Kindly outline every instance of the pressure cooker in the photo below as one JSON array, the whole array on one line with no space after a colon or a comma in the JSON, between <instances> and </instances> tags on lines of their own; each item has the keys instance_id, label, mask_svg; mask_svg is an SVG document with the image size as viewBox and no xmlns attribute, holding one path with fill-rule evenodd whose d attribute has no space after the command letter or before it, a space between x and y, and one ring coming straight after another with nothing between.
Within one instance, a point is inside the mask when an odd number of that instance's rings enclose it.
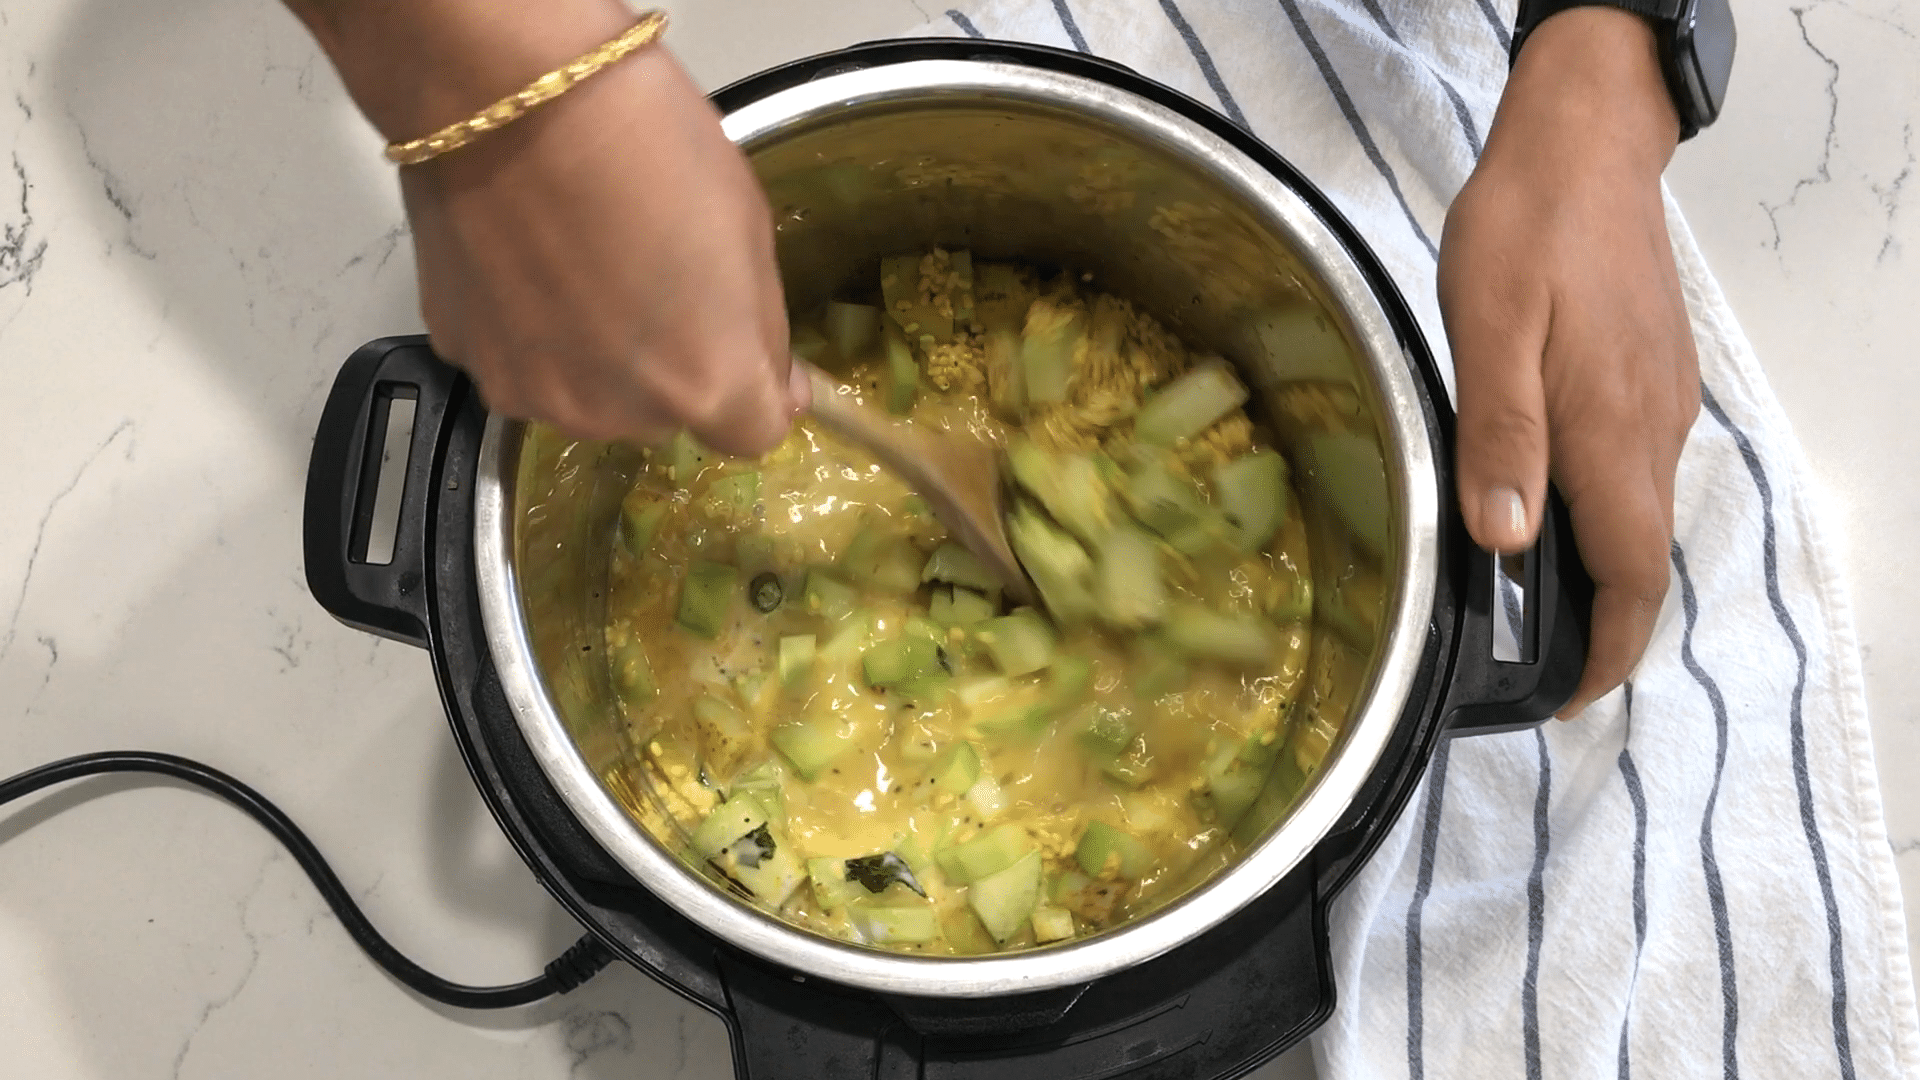
<instances>
[{"instance_id":1,"label":"pressure cooker","mask_svg":"<svg viewBox=\"0 0 1920 1080\"><path fill-rule=\"evenodd\" d=\"M1581 674L1592 593L1556 497L1534 550L1498 562L1470 542L1452 495L1453 416L1436 362L1392 280L1328 199L1268 147L1204 106L1122 67L1079 54L1003 42L943 39L872 43L770 69L714 94L727 133L751 159L770 200L789 306L808 307L881 256L939 245L1081 269L1161 317L1185 339L1232 359L1255 398L1292 379L1337 380L1364 400L1376 437L1358 464L1304 461L1300 513L1377 517L1390 580L1365 668L1322 766L1225 870L1148 916L1067 946L973 957L908 956L817 936L725 893L641 827L611 768L623 751L602 658L609 545L636 451L613 444L557 458L531 425L488 413L473 384L416 336L366 344L342 367L320 420L307 483L304 542L309 588L325 608L348 625L421 647L431 660L455 739L497 823L553 897L619 956L727 1022L740 1078L1207 1078L1240 1076L1306 1036L1333 1008L1328 907L1402 811L1440 739L1537 725L1568 700ZM395 401L414 406L390 560L369 559L386 436ZM1307 348L1253 314L1305 299L1317 305L1343 349ZM530 619L530 595L565 618Z\"/></svg>"}]
</instances>

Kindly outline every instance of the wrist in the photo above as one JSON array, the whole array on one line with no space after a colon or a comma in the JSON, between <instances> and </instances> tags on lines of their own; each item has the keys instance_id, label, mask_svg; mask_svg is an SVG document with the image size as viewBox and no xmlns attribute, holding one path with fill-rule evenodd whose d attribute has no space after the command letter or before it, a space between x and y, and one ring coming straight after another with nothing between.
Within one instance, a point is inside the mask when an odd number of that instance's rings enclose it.
<instances>
[{"instance_id":1,"label":"wrist","mask_svg":"<svg viewBox=\"0 0 1920 1080\"><path fill-rule=\"evenodd\" d=\"M308 26L337 69L349 93L374 127L391 142L412 139L463 119L621 33L633 23L633 15L620 0L544 0L539 4L496 3L491 0L288 0L295 14Z\"/></svg>"},{"instance_id":2,"label":"wrist","mask_svg":"<svg viewBox=\"0 0 1920 1080\"><path fill-rule=\"evenodd\" d=\"M1569 9L1544 20L1528 37L1515 62L1488 139L1487 155L1507 152L1516 145L1552 148L1563 164L1589 167L1597 162L1655 180L1669 162L1680 137L1680 121L1665 79L1655 32L1640 16L1615 8L1592 6Z\"/></svg>"}]
</instances>

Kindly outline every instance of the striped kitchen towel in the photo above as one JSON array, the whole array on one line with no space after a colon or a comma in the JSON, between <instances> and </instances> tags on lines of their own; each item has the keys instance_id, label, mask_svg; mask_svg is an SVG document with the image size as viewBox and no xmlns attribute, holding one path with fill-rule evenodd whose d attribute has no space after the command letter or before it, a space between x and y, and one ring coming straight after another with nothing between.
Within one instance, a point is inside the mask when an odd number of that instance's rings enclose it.
<instances>
[{"instance_id":1,"label":"striped kitchen towel","mask_svg":"<svg viewBox=\"0 0 1920 1080\"><path fill-rule=\"evenodd\" d=\"M1680 465L1671 593L1649 652L1632 682L1571 723L1456 742L1441 750L1405 815L1334 909L1332 935L1339 1006L1313 1042L1325 1080L1573 1076L1859 1078L1920 1077L1920 1047L1903 915L1876 782L1851 618L1801 455L1754 355L1670 199L1669 224L1697 340L1706 403ZM952 0L958 5L918 31L1026 40L1106 55L1215 107L1271 144L1340 205L1392 271L1444 362L1446 344L1434 292L1435 254L1446 207L1473 167L1505 79L1513 0Z\"/></svg>"}]
</instances>

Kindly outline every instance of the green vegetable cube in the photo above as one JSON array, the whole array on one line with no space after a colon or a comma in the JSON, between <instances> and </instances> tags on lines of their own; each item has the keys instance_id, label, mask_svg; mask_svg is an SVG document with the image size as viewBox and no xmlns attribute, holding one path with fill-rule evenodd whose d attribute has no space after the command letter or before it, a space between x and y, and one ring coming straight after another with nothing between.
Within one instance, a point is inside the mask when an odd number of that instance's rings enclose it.
<instances>
[{"instance_id":1,"label":"green vegetable cube","mask_svg":"<svg viewBox=\"0 0 1920 1080\"><path fill-rule=\"evenodd\" d=\"M988 331L1018 332L1024 325L1035 294L1029 271L1012 264L982 262L974 266L974 303L975 319Z\"/></svg>"},{"instance_id":2,"label":"green vegetable cube","mask_svg":"<svg viewBox=\"0 0 1920 1080\"><path fill-rule=\"evenodd\" d=\"M1152 758L1145 753L1137 741L1124 755L1101 763L1099 767L1102 774L1126 788L1137 790L1150 781L1155 773Z\"/></svg>"},{"instance_id":3,"label":"green vegetable cube","mask_svg":"<svg viewBox=\"0 0 1920 1080\"><path fill-rule=\"evenodd\" d=\"M1176 536L1200 524L1207 513L1207 508L1196 487L1164 465L1149 458L1129 472L1126 495L1134 514L1147 528L1164 537Z\"/></svg>"},{"instance_id":4,"label":"green vegetable cube","mask_svg":"<svg viewBox=\"0 0 1920 1080\"><path fill-rule=\"evenodd\" d=\"M1114 530L1100 549L1097 565L1098 600L1102 617L1118 627L1136 628L1158 622L1164 615L1167 602L1166 590L1162 575L1157 544L1144 531L1129 527Z\"/></svg>"},{"instance_id":5,"label":"green vegetable cube","mask_svg":"<svg viewBox=\"0 0 1920 1080\"><path fill-rule=\"evenodd\" d=\"M981 622L973 634L986 648L994 662L1006 676L1019 676L1043 669L1052 664L1057 638L1053 630L1038 616L1031 611L1024 610Z\"/></svg>"},{"instance_id":6,"label":"green vegetable cube","mask_svg":"<svg viewBox=\"0 0 1920 1080\"><path fill-rule=\"evenodd\" d=\"M1055 527L1023 500L1006 521L1010 544L1031 577L1053 615L1063 620L1074 620L1093 614L1097 607L1093 591L1095 578L1093 561L1084 548L1068 533Z\"/></svg>"},{"instance_id":7,"label":"green vegetable cube","mask_svg":"<svg viewBox=\"0 0 1920 1080\"><path fill-rule=\"evenodd\" d=\"M866 305L831 302L827 305L825 316L826 336L842 361L851 364L864 359L879 339L881 323L879 309Z\"/></svg>"},{"instance_id":8,"label":"green vegetable cube","mask_svg":"<svg viewBox=\"0 0 1920 1080\"><path fill-rule=\"evenodd\" d=\"M1165 639L1172 647L1189 657L1214 660L1247 667L1253 667L1269 662L1275 654L1275 642L1265 620L1250 615L1221 613L1196 605L1181 605L1170 614L1163 628Z\"/></svg>"},{"instance_id":9,"label":"green vegetable cube","mask_svg":"<svg viewBox=\"0 0 1920 1080\"><path fill-rule=\"evenodd\" d=\"M986 831L968 842L946 849L947 857L941 860L942 869L955 884L967 884L995 874L1015 863L1034 849L1033 842L1024 828L1014 824L1003 824Z\"/></svg>"},{"instance_id":10,"label":"green vegetable cube","mask_svg":"<svg viewBox=\"0 0 1920 1080\"><path fill-rule=\"evenodd\" d=\"M925 672L895 684L889 692L897 700L925 710L935 709L944 704L947 697L952 691L952 678L941 671Z\"/></svg>"},{"instance_id":11,"label":"green vegetable cube","mask_svg":"<svg viewBox=\"0 0 1920 1080\"><path fill-rule=\"evenodd\" d=\"M694 699L691 709L702 758L711 766L725 773L731 771L752 747L753 731L751 723L745 713L732 703L711 694L706 694Z\"/></svg>"},{"instance_id":12,"label":"green vegetable cube","mask_svg":"<svg viewBox=\"0 0 1920 1080\"><path fill-rule=\"evenodd\" d=\"M1245 403L1249 394L1223 361L1197 366L1176 379L1146 401L1136 415L1135 436L1139 441L1150 445L1171 446L1199 435L1222 418Z\"/></svg>"},{"instance_id":13,"label":"green vegetable cube","mask_svg":"<svg viewBox=\"0 0 1920 1080\"><path fill-rule=\"evenodd\" d=\"M1378 441L1371 433L1339 432L1312 435L1302 456L1337 515L1363 545L1375 552L1385 551L1391 534L1391 508L1384 461Z\"/></svg>"},{"instance_id":14,"label":"green vegetable cube","mask_svg":"<svg viewBox=\"0 0 1920 1080\"><path fill-rule=\"evenodd\" d=\"M1265 781L1265 774L1256 768L1242 767L1209 773L1209 793L1215 820L1218 825L1230 829L1251 807Z\"/></svg>"},{"instance_id":15,"label":"green vegetable cube","mask_svg":"<svg viewBox=\"0 0 1920 1080\"><path fill-rule=\"evenodd\" d=\"M940 929L937 911L929 905L912 906L864 907L856 906L849 910L850 920L857 931L868 941L877 944L917 944L931 942L940 936Z\"/></svg>"},{"instance_id":16,"label":"green vegetable cube","mask_svg":"<svg viewBox=\"0 0 1920 1080\"><path fill-rule=\"evenodd\" d=\"M787 839L769 824L764 824L735 842L712 859L712 864L725 875L745 888L754 898L771 907L781 906L807 875Z\"/></svg>"},{"instance_id":17,"label":"green vegetable cube","mask_svg":"<svg viewBox=\"0 0 1920 1080\"><path fill-rule=\"evenodd\" d=\"M1191 673L1187 661L1170 647L1159 634L1138 637L1131 651L1128 678L1136 699L1140 701L1153 701L1184 689L1188 683Z\"/></svg>"},{"instance_id":18,"label":"green vegetable cube","mask_svg":"<svg viewBox=\"0 0 1920 1080\"><path fill-rule=\"evenodd\" d=\"M861 611L849 615L843 619L833 635L820 645L816 653L816 669L831 674L837 674L855 662L871 643L874 619L869 612Z\"/></svg>"},{"instance_id":19,"label":"green vegetable cube","mask_svg":"<svg viewBox=\"0 0 1920 1080\"><path fill-rule=\"evenodd\" d=\"M1037 941L1043 944L1072 938L1075 933L1072 914L1064 908L1048 906L1040 906L1035 909L1031 917L1031 921Z\"/></svg>"},{"instance_id":20,"label":"green vegetable cube","mask_svg":"<svg viewBox=\"0 0 1920 1080\"><path fill-rule=\"evenodd\" d=\"M862 656L863 668L868 684L877 688L886 688L939 669L939 646L925 637L910 635L877 644Z\"/></svg>"},{"instance_id":21,"label":"green vegetable cube","mask_svg":"<svg viewBox=\"0 0 1920 1080\"><path fill-rule=\"evenodd\" d=\"M1127 749L1138 733L1125 711L1104 707L1094 707L1085 726L1076 733L1076 738L1082 748L1095 757L1108 758L1116 757Z\"/></svg>"},{"instance_id":22,"label":"green vegetable cube","mask_svg":"<svg viewBox=\"0 0 1920 1080\"><path fill-rule=\"evenodd\" d=\"M742 793L733 796L711 812L694 833L691 839L692 849L703 858L711 858L743 837L767 823L768 816L760 802L750 794Z\"/></svg>"},{"instance_id":23,"label":"green vegetable cube","mask_svg":"<svg viewBox=\"0 0 1920 1080\"><path fill-rule=\"evenodd\" d=\"M1085 332L1086 318L1084 311L1057 305L1042 299L1031 306L1022 335L1021 364L1025 381L1027 400L1034 403L1058 403L1066 400L1069 385L1075 371L1075 352Z\"/></svg>"},{"instance_id":24,"label":"green vegetable cube","mask_svg":"<svg viewBox=\"0 0 1920 1080\"><path fill-rule=\"evenodd\" d=\"M852 614L858 605L858 595L852 587L817 569L811 569L807 571L803 587L803 602L808 610L836 623Z\"/></svg>"},{"instance_id":25,"label":"green vegetable cube","mask_svg":"<svg viewBox=\"0 0 1920 1080\"><path fill-rule=\"evenodd\" d=\"M1154 858L1150 849L1130 835L1103 822L1093 821L1088 824L1076 850L1076 860L1084 872L1094 878L1115 877L1130 881L1138 880L1153 867Z\"/></svg>"},{"instance_id":26,"label":"green vegetable cube","mask_svg":"<svg viewBox=\"0 0 1920 1080\"><path fill-rule=\"evenodd\" d=\"M746 794L758 800L770 819L777 822L784 821L785 811L781 788L781 779L771 762L764 762L755 768L740 775L727 793L729 797Z\"/></svg>"},{"instance_id":27,"label":"green vegetable cube","mask_svg":"<svg viewBox=\"0 0 1920 1080\"><path fill-rule=\"evenodd\" d=\"M851 737L841 732L837 720L830 716L818 716L800 722L784 724L774 729L769 737L774 746L793 766L804 780L813 781L854 746Z\"/></svg>"},{"instance_id":28,"label":"green vegetable cube","mask_svg":"<svg viewBox=\"0 0 1920 1080\"><path fill-rule=\"evenodd\" d=\"M650 550L654 537L670 508L670 503L663 500L642 497L638 491L624 501L622 507L622 540L627 551L635 559L641 558Z\"/></svg>"},{"instance_id":29,"label":"green vegetable cube","mask_svg":"<svg viewBox=\"0 0 1920 1080\"><path fill-rule=\"evenodd\" d=\"M1281 380L1351 383L1355 371L1352 359L1340 331L1324 313L1311 303L1300 303L1259 314L1248 321L1247 329Z\"/></svg>"},{"instance_id":30,"label":"green vegetable cube","mask_svg":"<svg viewBox=\"0 0 1920 1080\"><path fill-rule=\"evenodd\" d=\"M930 772L938 789L957 796L965 794L975 783L980 773L980 763L977 751L970 743L960 742L952 746L936 760Z\"/></svg>"},{"instance_id":31,"label":"green vegetable cube","mask_svg":"<svg viewBox=\"0 0 1920 1080\"><path fill-rule=\"evenodd\" d=\"M994 939L1003 944L1013 938L1027 923L1038 903L1042 872L1041 854L1034 850L1000 872L974 881L968 889L968 904Z\"/></svg>"},{"instance_id":32,"label":"green vegetable cube","mask_svg":"<svg viewBox=\"0 0 1920 1080\"><path fill-rule=\"evenodd\" d=\"M1077 653L1061 653L1056 656L1051 669L1048 687L1048 707L1058 710L1070 709L1083 703L1091 693L1093 682L1093 662L1087 657Z\"/></svg>"},{"instance_id":33,"label":"green vegetable cube","mask_svg":"<svg viewBox=\"0 0 1920 1080\"><path fill-rule=\"evenodd\" d=\"M666 451L670 479L681 489L690 488L704 470L718 462L718 454L702 445L688 432L682 429L671 441Z\"/></svg>"},{"instance_id":34,"label":"green vegetable cube","mask_svg":"<svg viewBox=\"0 0 1920 1080\"><path fill-rule=\"evenodd\" d=\"M615 689L628 705L637 706L650 702L656 695L657 689L650 663L640 641L630 640L612 654Z\"/></svg>"},{"instance_id":35,"label":"green vegetable cube","mask_svg":"<svg viewBox=\"0 0 1920 1080\"><path fill-rule=\"evenodd\" d=\"M791 691L804 684L813 669L816 650L816 639L813 634L782 637L778 643L777 668L782 685Z\"/></svg>"},{"instance_id":36,"label":"green vegetable cube","mask_svg":"<svg viewBox=\"0 0 1920 1080\"><path fill-rule=\"evenodd\" d=\"M739 523L751 520L759 492L761 475L758 471L748 470L719 477L710 484L705 497L701 501L702 509L711 516L727 521Z\"/></svg>"},{"instance_id":37,"label":"green vegetable cube","mask_svg":"<svg viewBox=\"0 0 1920 1080\"><path fill-rule=\"evenodd\" d=\"M1277 624L1305 623L1311 620L1314 612L1314 590L1312 581L1302 566L1289 558L1275 558L1274 566L1283 583L1277 601L1268 609L1268 617Z\"/></svg>"},{"instance_id":38,"label":"green vegetable cube","mask_svg":"<svg viewBox=\"0 0 1920 1080\"><path fill-rule=\"evenodd\" d=\"M946 541L939 546L927 560L920 574L920 582L941 581L983 592L990 591L1000 587L1000 581L971 551L952 541Z\"/></svg>"},{"instance_id":39,"label":"green vegetable cube","mask_svg":"<svg viewBox=\"0 0 1920 1080\"><path fill-rule=\"evenodd\" d=\"M1053 719L1053 713L1048 706L1041 704L1024 704L1013 706L990 714L977 722L976 726L982 733L1004 739L1033 740L1045 734Z\"/></svg>"},{"instance_id":40,"label":"green vegetable cube","mask_svg":"<svg viewBox=\"0 0 1920 1080\"><path fill-rule=\"evenodd\" d=\"M890 326L884 336L885 356L885 400L887 411L897 416L911 415L918 396L920 371L907 341L899 332Z\"/></svg>"},{"instance_id":41,"label":"green vegetable cube","mask_svg":"<svg viewBox=\"0 0 1920 1080\"><path fill-rule=\"evenodd\" d=\"M987 597L967 589L956 587L950 589L940 588L933 591L929 609L929 619L937 625L951 627L955 626L966 627L992 617L997 609L995 603Z\"/></svg>"},{"instance_id":42,"label":"green vegetable cube","mask_svg":"<svg viewBox=\"0 0 1920 1080\"><path fill-rule=\"evenodd\" d=\"M1049 514L1080 539L1090 544L1100 544L1117 517L1108 480L1090 455L1050 453L1024 437L1016 437L1007 450L1009 467L1018 483L1037 498Z\"/></svg>"},{"instance_id":43,"label":"green vegetable cube","mask_svg":"<svg viewBox=\"0 0 1920 1080\"><path fill-rule=\"evenodd\" d=\"M988 933L972 910L966 907L947 909L941 920L942 933L946 941L958 955L969 956L990 953L998 951L998 945Z\"/></svg>"},{"instance_id":44,"label":"green vegetable cube","mask_svg":"<svg viewBox=\"0 0 1920 1080\"><path fill-rule=\"evenodd\" d=\"M1284 458L1270 450L1261 450L1217 467L1213 473L1213 483L1227 523L1233 529L1236 545L1244 553L1266 548L1284 520L1287 510L1287 468Z\"/></svg>"},{"instance_id":45,"label":"green vegetable cube","mask_svg":"<svg viewBox=\"0 0 1920 1080\"><path fill-rule=\"evenodd\" d=\"M839 566L849 578L877 591L900 595L913 594L919 587L925 559L908 539L872 526L858 532L841 555Z\"/></svg>"},{"instance_id":46,"label":"green vegetable cube","mask_svg":"<svg viewBox=\"0 0 1920 1080\"><path fill-rule=\"evenodd\" d=\"M962 703L971 709L977 709L1011 692L1014 686L1008 677L1000 675L974 675L962 680L956 689L957 695Z\"/></svg>"},{"instance_id":47,"label":"green vegetable cube","mask_svg":"<svg viewBox=\"0 0 1920 1080\"><path fill-rule=\"evenodd\" d=\"M1006 807L1006 797L1004 791L991 773L983 771L967 793L966 800L983 821L992 820Z\"/></svg>"},{"instance_id":48,"label":"green vegetable cube","mask_svg":"<svg viewBox=\"0 0 1920 1080\"><path fill-rule=\"evenodd\" d=\"M893 854L897 855L908 867L916 877L925 875L933 866L932 858L913 834L907 834L902 836L893 849Z\"/></svg>"},{"instance_id":49,"label":"green vegetable cube","mask_svg":"<svg viewBox=\"0 0 1920 1080\"><path fill-rule=\"evenodd\" d=\"M1237 548L1237 533L1224 516L1209 507L1196 520L1165 537L1166 543L1176 551L1190 559L1199 559L1213 556L1222 545L1231 543Z\"/></svg>"},{"instance_id":50,"label":"green vegetable cube","mask_svg":"<svg viewBox=\"0 0 1920 1080\"><path fill-rule=\"evenodd\" d=\"M825 911L833 911L844 907L859 895L845 876L843 859L822 857L809 859L807 863L808 877L817 903Z\"/></svg>"},{"instance_id":51,"label":"green vegetable cube","mask_svg":"<svg viewBox=\"0 0 1920 1080\"><path fill-rule=\"evenodd\" d=\"M710 640L717 638L725 624L729 607L738 583L737 568L723 564L696 560L689 565L683 585L677 620L685 629Z\"/></svg>"}]
</instances>

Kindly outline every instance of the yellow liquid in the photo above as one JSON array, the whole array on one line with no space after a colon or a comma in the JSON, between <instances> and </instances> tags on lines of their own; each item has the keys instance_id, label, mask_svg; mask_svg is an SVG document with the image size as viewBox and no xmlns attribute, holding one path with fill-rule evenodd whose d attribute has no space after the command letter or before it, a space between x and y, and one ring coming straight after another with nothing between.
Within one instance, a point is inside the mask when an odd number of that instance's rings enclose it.
<instances>
[{"instance_id":1,"label":"yellow liquid","mask_svg":"<svg viewBox=\"0 0 1920 1080\"><path fill-rule=\"evenodd\" d=\"M1090 700L1054 717L1036 736L993 734L980 726L1048 697L1048 672L997 681L992 663L961 634L945 642L957 687L972 691L968 702L950 694L937 708L914 707L867 685L857 651L820 659L803 687L783 689L773 667L780 637L812 633L822 651L845 627L807 609L801 594L807 570L831 570L862 529L929 554L946 535L931 515L910 513L910 491L870 459L802 421L784 444L759 462L717 461L693 477L671 476L662 456L652 458L628 498L633 506L663 500L672 506L642 558L617 547L610 580L609 654L639 646L647 655L658 693L643 703L623 703L643 775L624 779L654 789L682 828L692 830L742 773L768 766L779 778L778 829L802 860L910 850L925 856L1008 822L1024 827L1045 861L1044 905L1057 881L1078 871L1074 850L1088 822L1101 821L1127 832L1152 851L1152 868L1132 882L1109 879L1099 899L1076 910L1076 937L1111 927L1162 904L1228 863L1235 847L1206 797L1207 765L1250 745L1280 751L1283 723L1305 680L1310 630L1304 622L1276 628L1273 662L1253 671L1195 662L1182 686L1148 701L1130 683L1129 637L1089 625L1063 632L1058 650L1090 658L1094 672ZM1170 599L1194 598L1222 610L1265 611L1279 591L1306 587L1308 538L1296 512L1270 546L1230 566L1171 567ZM734 564L744 553L761 563L742 567L741 584L766 569L781 577L786 600L769 614L736 597L715 640L700 638L675 622L685 568L695 558ZM897 885L866 901L882 905L929 902L940 912L943 935L929 943L886 947L937 955L1033 945L1031 929L998 946L971 921L964 891L933 865L916 874L926 901ZM766 738L780 723L830 714L853 745L812 782L802 779ZM973 743L1003 802L987 814L975 800L934 789L929 768L942 751L963 739ZM1117 711L1139 732L1127 755L1137 787L1113 780L1078 738L1088 716L1098 709ZM974 394L923 395L912 420L1002 440L1008 430ZM876 643L903 634L909 616L927 616L928 587L908 596L863 589L858 605ZM790 920L836 937L859 939L845 907L824 907L804 882L779 909ZM736 703L752 721L745 739L714 739L693 718L693 702L707 694ZM758 505L746 515L710 497L715 482L749 469L760 475ZM856 385L873 390L879 381L856 371Z\"/></svg>"}]
</instances>

